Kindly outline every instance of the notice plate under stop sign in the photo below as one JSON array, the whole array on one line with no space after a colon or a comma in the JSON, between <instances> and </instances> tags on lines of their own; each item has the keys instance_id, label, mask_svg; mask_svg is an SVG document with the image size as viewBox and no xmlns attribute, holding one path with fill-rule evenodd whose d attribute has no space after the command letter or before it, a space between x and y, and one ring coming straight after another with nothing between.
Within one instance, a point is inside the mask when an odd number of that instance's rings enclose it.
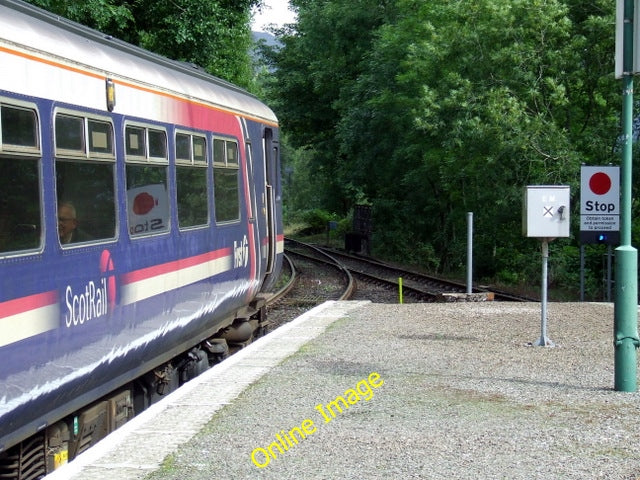
<instances>
[{"instance_id":1,"label":"notice plate under stop sign","mask_svg":"<svg viewBox=\"0 0 640 480\"><path fill-rule=\"evenodd\" d=\"M535 185L525 187L523 203L523 234L528 237L545 238L550 239L570 236L570 186L543 186Z\"/></svg>"}]
</instances>

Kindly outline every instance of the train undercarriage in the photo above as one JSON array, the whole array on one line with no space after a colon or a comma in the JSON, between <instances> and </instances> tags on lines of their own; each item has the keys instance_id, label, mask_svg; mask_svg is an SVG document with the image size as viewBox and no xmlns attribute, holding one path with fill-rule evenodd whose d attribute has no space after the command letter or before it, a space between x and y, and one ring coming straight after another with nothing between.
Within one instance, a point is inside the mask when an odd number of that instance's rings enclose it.
<instances>
[{"instance_id":1,"label":"train undercarriage","mask_svg":"<svg viewBox=\"0 0 640 480\"><path fill-rule=\"evenodd\" d=\"M0 480L38 480L72 460L151 405L159 401L188 381L196 377L262 335L266 329L266 299L259 296L246 311L239 312L222 328L213 335L199 342L187 351L160 365L133 381L95 402L51 425L44 427L36 434L4 452L0 452Z\"/></svg>"}]
</instances>

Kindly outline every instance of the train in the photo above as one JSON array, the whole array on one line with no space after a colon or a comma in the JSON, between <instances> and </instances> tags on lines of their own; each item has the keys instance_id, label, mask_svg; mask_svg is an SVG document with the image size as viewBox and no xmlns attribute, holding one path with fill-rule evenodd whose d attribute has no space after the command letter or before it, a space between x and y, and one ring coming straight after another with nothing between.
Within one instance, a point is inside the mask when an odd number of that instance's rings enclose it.
<instances>
[{"instance_id":1,"label":"train","mask_svg":"<svg viewBox=\"0 0 640 480\"><path fill-rule=\"evenodd\" d=\"M266 322L266 301L279 276L284 249L278 120L273 111L255 96L190 64L170 60L17 0L0 0L0 479L38 479L67 462L139 412L226 356L230 346L248 344Z\"/></svg>"}]
</instances>

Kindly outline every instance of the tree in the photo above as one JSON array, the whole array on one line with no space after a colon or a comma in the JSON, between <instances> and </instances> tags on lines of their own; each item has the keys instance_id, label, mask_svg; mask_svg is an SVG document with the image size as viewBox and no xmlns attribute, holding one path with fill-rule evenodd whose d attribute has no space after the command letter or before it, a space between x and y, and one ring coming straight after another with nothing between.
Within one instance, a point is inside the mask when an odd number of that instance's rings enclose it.
<instances>
[{"instance_id":1,"label":"tree","mask_svg":"<svg viewBox=\"0 0 640 480\"><path fill-rule=\"evenodd\" d=\"M252 73L249 52L251 41L249 24L251 8L260 6L263 0L177 0L170 2L159 2L152 0L31 0L35 5L123 40L175 60L196 64L211 73L241 86L248 87L252 84Z\"/></svg>"},{"instance_id":2,"label":"tree","mask_svg":"<svg viewBox=\"0 0 640 480\"><path fill-rule=\"evenodd\" d=\"M563 50L570 44L570 25L564 7L558 2L483 0L471 4L464 2L441 2L417 5L412 0L404 4L420 13L395 27L402 30L406 21L415 22L420 34L414 38L405 61L405 69L398 77L416 100L411 112L414 124L412 135L405 144L422 146L412 163L417 168L404 179L403 191L417 192L426 187L426 195L414 195L406 206L425 205L428 215L420 215L425 209L410 209L409 214L414 218L425 218L423 229L439 254L442 268L459 266L463 257L465 211L476 210L477 246L480 273L495 274L500 268L500 259L493 255L503 244L509 248L522 247L520 199L522 187L530 183L569 183L579 162L563 129L554 118L568 103L560 72L565 70ZM425 196L439 201L425 202Z\"/></svg>"},{"instance_id":3,"label":"tree","mask_svg":"<svg viewBox=\"0 0 640 480\"><path fill-rule=\"evenodd\" d=\"M373 204L377 231L375 245L406 260L418 251L429 252L429 263L443 269L456 269L464 263L466 211L475 211L479 270L483 275L528 278L527 270L538 266L535 244L521 236L521 196L526 184L569 184L577 198L580 163L601 164L613 161L618 126L619 97L613 76L613 6L603 0L585 6L576 0L526 0L429 1L413 0L348 2L344 0L298 1L300 21L297 28L282 35L284 49L274 57L279 72L277 111L295 144L315 152L311 161L323 186L348 207L353 192L366 196Z\"/></svg>"},{"instance_id":4,"label":"tree","mask_svg":"<svg viewBox=\"0 0 640 480\"><path fill-rule=\"evenodd\" d=\"M271 52L270 58L275 70L274 88L271 92L275 100L274 107L294 147L307 148L314 153L308 158L316 187L328 210L343 212L350 207L350 202L344 191L349 185L348 179L341 175L342 169L351 162L343 156L337 136L337 126L352 100L350 88L362 71L363 61L370 51L374 32L383 22L387 7L384 2L373 0L361 0L354 2L339 0L303 1L292 1L298 12L298 22L294 27L281 30L278 35L283 48Z\"/></svg>"}]
</instances>

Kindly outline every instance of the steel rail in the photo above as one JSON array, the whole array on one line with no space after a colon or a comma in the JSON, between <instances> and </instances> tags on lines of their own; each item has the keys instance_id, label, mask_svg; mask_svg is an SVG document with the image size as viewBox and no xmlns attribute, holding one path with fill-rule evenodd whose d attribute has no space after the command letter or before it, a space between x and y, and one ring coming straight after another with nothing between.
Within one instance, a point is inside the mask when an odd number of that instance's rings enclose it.
<instances>
[{"instance_id":1,"label":"steel rail","mask_svg":"<svg viewBox=\"0 0 640 480\"><path fill-rule=\"evenodd\" d=\"M356 285L349 269L330 254L324 251L320 248L309 244L288 238L286 238L285 243L297 245L302 248L310 250L319 256L313 256L298 252L289 249L289 254L298 255L312 261L319 262L336 268L343 273L347 281L347 285L344 291L338 300L347 300L354 294Z\"/></svg>"}]
</instances>

